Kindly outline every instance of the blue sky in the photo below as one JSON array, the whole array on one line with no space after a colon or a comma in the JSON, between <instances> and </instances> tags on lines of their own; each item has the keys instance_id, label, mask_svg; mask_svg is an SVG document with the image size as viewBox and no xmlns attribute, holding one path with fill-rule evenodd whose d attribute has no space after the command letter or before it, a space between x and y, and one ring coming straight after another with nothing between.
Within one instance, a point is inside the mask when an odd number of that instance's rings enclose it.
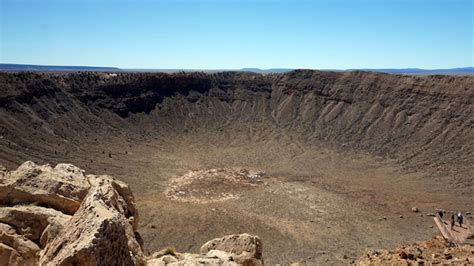
<instances>
[{"instance_id":1,"label":"blue sky","mask_svg":"<svg viewBox=\"0 0 474 266\"><path fill-rule=\"evenodd\" d=\"M66 65L113 66L128 68L238 69L243 67L340 69L355 68L448 68L474 65L473 42L474 9L472 0L332 0L219 0L138 0L132 1L82 0L0 0L0 63L11 63Z\"/></svg>"}]
</instances>

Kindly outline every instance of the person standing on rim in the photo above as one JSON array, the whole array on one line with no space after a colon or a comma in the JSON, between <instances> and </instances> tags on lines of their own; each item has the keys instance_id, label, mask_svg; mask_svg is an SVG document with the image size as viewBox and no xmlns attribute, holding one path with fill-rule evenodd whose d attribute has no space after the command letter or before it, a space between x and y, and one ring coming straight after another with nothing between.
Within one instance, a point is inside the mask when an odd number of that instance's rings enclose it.
<instances>
[{"instance_id":1,"label":"person standing on rim","mask_svg":"<svg viewBox=\"0 0 474 266\"><path fill-rule=\"evenodd\" d=\"M443 218L443 209L438 209L438 214L441 219Z\"/></svg>"},{"instance_id":2,"label":"person standing on rim","mask_svg":"<svg viewBox=\"0 0 474 266\"><path fill-rule=\"evenodd\" d=\"M452 231L455 224L455 216L454 211L451 216L451 229Z\"/></svg>"},{"instance_id":3,"label":"person standing on rim","mask_svg":"<svg viewBox=\"0 0 474 266\"><path fill-rule=\"evenodd\" d=\"M463 222L463 218L464 218L462 213L460 212L458 212L457 216L457 220L458 222L460 227L462 227Z\"/></svg>"}]
</instances>

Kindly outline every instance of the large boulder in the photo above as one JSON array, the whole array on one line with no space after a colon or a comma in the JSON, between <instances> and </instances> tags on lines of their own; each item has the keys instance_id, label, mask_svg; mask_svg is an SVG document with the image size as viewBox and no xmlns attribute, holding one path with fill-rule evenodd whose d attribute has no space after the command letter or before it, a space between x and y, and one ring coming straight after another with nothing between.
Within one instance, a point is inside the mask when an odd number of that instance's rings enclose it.
<instances>
[{"instance_id":1,"label":"large boulder","mask_svg":"<svg viewBox=\"0 0 474 266\"><path fill-rule=\"evenodd\" d=\"M168 248L155 253L148 258L147 262L147 266L169 265L172 266L199 265L224 265L228 266L235 265L241 265L254 266L263 265L263 259L261 249L262 245L260 240L257 236L253 236L248 234L242 234L238 235L229 235L209 241L201 247L201 254L185 253L180 253Z\"/></svg>"},{"instance_id":2,"label":"large boulder","mask_svg":"<svg viewBox=\"0 0 474 266\"><path fill-rule=\"evenodd\" d=\"M31 162L26 162L14 171L9 171L0 166L0 266L7 265L263 265L261 240L257 237L246 234L228 236L210 241L200 248L202 254L180 253L166 249L149 257L143 255L143 244L137 230L139 220L134 198L129 186L109 176L85 175L83 170L69 164L59 164L54 168L48 165L39 166Z\"/></svg>"},{"instance_id":3,"label":"large boulder","mask_svg":"<svg viewBox=\"0 0 474 266\"><path fill-rule=\"evenodd\" d=\"M32 203L47 206L61 211L67 214L74 214L77 210L88 191L90 185L85 176L83 170L70 164L58 164L54 169L49 165L45 165L39 166L29 160L20 166L15 171L9 172L4 170L0 172L0 204L23 204Z\"/></svg>"},{"instance_id":4,"label":"large boulder","mask_svg":"<svg viewBox=\"0 0 474 266\"><path fill-rule=\"evenodd\" d=\"M64 226L70 230L63 230L61 237L56 238L42 251L41 264L64 265L131 265L143 263L143 251L134 231L138 218L135 207L129 204L133 203L133 198L128 197L132 194L126 185L107 176L88 176L91 184L91 188L81 205L79 209ZM126 192L127 199L124 198L120 192Z\"/></svg>"},{"instance_id":5,"label":"large boulder","mask_svg":"<svg viewBox=\"0 0 474 266\"><path fill-rule=\"evenodd\" d=\"M235 234L233 235L225 236L221 238L217 238L209 241L202 246L200 250L201 254L208 254L215 250L224 251L231 254L234 261L240 264L247 265L263 265L262 246L261 241L259 237L247 234L241 234L239 235Z\"/></svg>"},{"instance_id":6,"label":"large boulder","mask_svg":"<svg viewBox=\"0 0 474 266\"><path fill-rule=\"evenodd\" d=\"M50 239L63 229L63 225L72 217L61 212L50 208L48 208L37 206L30 206L18 205L11 207L4 207L0 208L0 223L8 224L15 227L17 232L28 239L39 244L44 247L48 241ZM43 234L49 235L47 237Z\"/></svg>"},{"instance_id":7,"label":"large boulder","mask_svg":"<svg viewBox=\"0 0 474 266\"><path fill-rule=\"evenodd\" d=\"M138 224L138 216L132 192L127 185L109 176L84 175L84 171L70 164L59 164L53 168L48 165L39 166L31 162L26 162L13 172L0 167L0 233L0 265L106 265L124 265L145 264L140 237L136 231Z\"/></svg>"},{"instance_id":8,"label":"large boulder","mask_svg":"<svg viewBox=\"0 0 474 266\"><path fill-rule=\"evenodd\" d=\"M221 258L214 256L210 256L198 254L186 253L177 253L173 255L167 255L157 258L147 259L147 266L161 266L165 265L172 266L179 266L198 265L202 265L219 266L217 265L230 266L239 265L230 258Z\"/></svg>"},{"instance_id":9,"label":"large boulder","mask_svg":"<svg viewBox=\"0 0 474 266\"><path fill-rule=\"evenodd\" d=\"M24 236L17 234L16 230L11 226L6 224L0 223L0 265L34 265L37 260L37 256L40 249L38 245Z\"/></svg>"}]
</instances>

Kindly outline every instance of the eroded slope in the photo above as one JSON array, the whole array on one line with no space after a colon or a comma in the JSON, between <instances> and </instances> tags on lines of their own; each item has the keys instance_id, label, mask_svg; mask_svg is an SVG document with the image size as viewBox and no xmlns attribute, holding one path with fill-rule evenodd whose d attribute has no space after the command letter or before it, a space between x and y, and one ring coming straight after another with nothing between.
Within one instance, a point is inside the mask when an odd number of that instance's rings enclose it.
<instances>
[{"instance_id":1,"label":"eroded slope","mask_svg":"<svg viewBox=\"0 0 474 266\"><path fill-rule=\"evenodd\" d=\"M103 132L108 137L137 137L141 133L154 137L188 134L195 132L201 132L215 138L230 135L231 139L243 137L238 131L249 131L250 142L264 138L277 139L284 135L291 135L300 146L307 147L320 143L331 144L338 148L367 151L372 154L396 159L402 165L428 171L433 174L446 175L454 182L466 186L473 163L473 98L474 78L467 76L404 76L362 72L340 73L309 71L296 71L285 74L270 74L230 73L208 74L199 73L183 74L125 74L113 75L89 73L79 74L1 74L1 105L2 163L12 166L19 163L23 157L33 156L42 157L58 149L49 142L71 141L78 144L99 138Z\"/></svg>"}]
</instances>

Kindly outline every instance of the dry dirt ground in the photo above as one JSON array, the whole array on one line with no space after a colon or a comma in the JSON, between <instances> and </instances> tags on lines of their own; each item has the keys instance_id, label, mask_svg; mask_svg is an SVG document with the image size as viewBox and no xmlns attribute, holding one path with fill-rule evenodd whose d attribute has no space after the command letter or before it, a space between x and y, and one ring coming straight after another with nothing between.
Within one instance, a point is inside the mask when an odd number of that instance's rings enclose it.
<instances>
[{"instance_id":1,"label":"dry dirt ground","mask_svg":"<svg viewBox=\"0 0 474 266\"><path fill-rule=\"evenodd\" d=\"M246 233L258 235L262 238L265 262L269 264L298 262L344 264L354 261L368 248L392 248L401 244L429 239L438 233L431 216L426 216L437 208L466 211L474 210L472 167L474 155L473 115L474 77L408 77L383 74L296 72L274 76L254 74L153 74L149 87L134 80L148 80L147 74L128 74L116 85L101 74L72 74L17 76L2 75L0 103L0 164L12 169L25 160L47 163L68 162L85 169L88 173L113 175L131 186L139 208L141 233L147 252L171 246L182 252L196 252L206 240L229 234ZM165 89L187 88L176 95ZM410 212L415 205L422 213Z\"/></svg>"},{"instance_id":2,"label":"dry dirt ground","mask_svg":"<svg viewBox=\"0 0 474 266\"><path fill-rule=\"evenodd\" d=\"M173 246L182 251L198 252L199 247L208 239L232 233L247 233L259 235L262 239L267 263L272 264L302 261L313 263L338 263L345 264L357 259L367 248L392 248L400 244L429 239L438 233L432 217L425 215L433 212L438 207L460 210L473 210L472 198L464 196L458 197L440 181L434 181L419 173L405 173L391 164L368 155L336 152L324 147L302 151L291 147L290 143L267 142L222 146L196 142L201 138L189 136L178 141L173 145L158 140L141 143L123 143L119 146L109 146L103 155L104 147L89 146L83 160L71 161L84 166L90 173L109 173L130 184L135 194L140 213L140 231L147 251L159 250L167 246ZM246 179L225 183L222 177L240 169L247 169L257 173L264 171L264 175L258 177L254 183ZM191 171L200 172L203 179L176 186L176 182ZM413 206L420 208L421 213L410 212ZM166 193L170 188L173 193Z\"/></svg>"}]
</instances>

